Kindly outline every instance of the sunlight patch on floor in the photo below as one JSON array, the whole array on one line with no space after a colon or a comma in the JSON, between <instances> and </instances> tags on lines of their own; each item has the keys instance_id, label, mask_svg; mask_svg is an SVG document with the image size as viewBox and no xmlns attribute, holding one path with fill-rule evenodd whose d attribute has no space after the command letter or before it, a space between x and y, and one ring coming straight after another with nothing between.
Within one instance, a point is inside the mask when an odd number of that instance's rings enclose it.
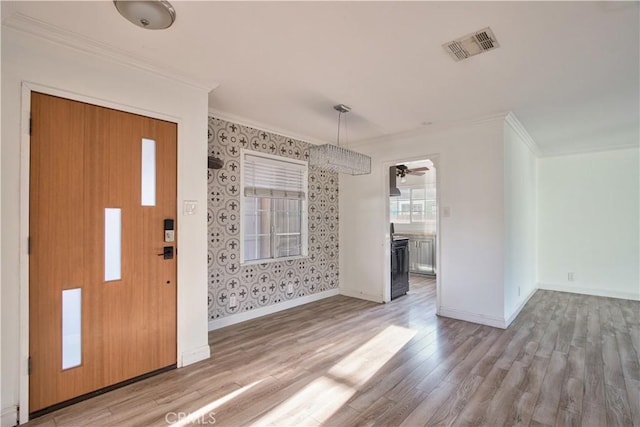
<instances>
[{"instance_id":1,"label":"sunlight patch on floor","mask_svg":"<svg viewBox=\"0 0 640 427\"><path fill-rule=\"evenodd\" d=\"M183 427L189 425L197 424L203 420L209 419L210 415L214 413L216 409L257 385L264 380L258 380L232 392L190 413L180 417L177 422L170 424L175 427Z\"/></svg>"},{"instance_id":2,"label":"sunlight patch on floor","mask_svg":"<svg viewBox=\"0 0 640 427\"><path fill-rule=\"evenodd\" d=\"M313 381L298 392L251 424L254 425L296 425L309 424L311 420L321 423L325 421L352 397L357 390L373 377L378 370L386 363L407 343L416 335L417 331L393 325L387 328L347 356L321 376Z\"/></svg>"}]
</instances>

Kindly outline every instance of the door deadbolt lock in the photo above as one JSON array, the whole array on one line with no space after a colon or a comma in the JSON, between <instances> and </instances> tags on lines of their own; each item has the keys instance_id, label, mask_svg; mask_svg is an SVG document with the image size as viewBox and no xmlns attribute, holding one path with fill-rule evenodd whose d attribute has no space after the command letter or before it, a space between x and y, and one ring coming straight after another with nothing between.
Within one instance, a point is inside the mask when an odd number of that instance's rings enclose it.
<instances>
[{"instance_id":1,"label":"door deadbolt lock","mask_svg":"<svg viewBox=\"0 0 640 427\"><path fill-rule=\"evenodd\" d=\"M159 256L163 256L164 259L173 259L174 255L174 247L172 246L164 246L163 248L163 252L157 255Z\"/></svg>"},{"instance_id":2,"label":"door deadbolt lock","mask_svg":"<svg viewBox=\"0 0 640 427\"><path fill-rule=\"evenodd\" d=\"M174 220L172 219L165 219L164 222L164 240L166 243L170 243L174 242L175 238L175 231Z\"/></svg>"}]
</instances>

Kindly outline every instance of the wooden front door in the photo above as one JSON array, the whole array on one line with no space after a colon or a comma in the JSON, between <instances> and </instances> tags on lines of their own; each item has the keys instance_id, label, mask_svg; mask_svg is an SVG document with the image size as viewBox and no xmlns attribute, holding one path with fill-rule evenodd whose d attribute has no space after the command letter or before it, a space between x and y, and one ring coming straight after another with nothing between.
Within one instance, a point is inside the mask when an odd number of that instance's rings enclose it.
<instances>
[{"instance_id":1,"label":"wooden front door","mask_svg":"<svg viewBox=\"0 0 640 427\"><path fill-rule=\"evenodd\" d=\"M175 243L165 241L165 220L176 220L176 174L177 124L34 92L31 99L32 124L30 150L30 239L29 278L30 413L176 363L176 255L168 259L161 255L165 246L174 247Z\"/></svg>"}]
</instances>

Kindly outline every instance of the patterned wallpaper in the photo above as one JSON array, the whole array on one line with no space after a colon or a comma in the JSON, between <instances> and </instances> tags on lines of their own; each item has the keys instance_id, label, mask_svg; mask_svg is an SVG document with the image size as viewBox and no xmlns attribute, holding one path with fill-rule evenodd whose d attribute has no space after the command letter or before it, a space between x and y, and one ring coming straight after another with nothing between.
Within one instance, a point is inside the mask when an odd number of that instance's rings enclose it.
<instances>
[{"instance_id":1,"label":"patterned wallpaper","mask_svg":"<svg viewBox=\"0 0 640 427\"><path fill-rule=\"evenodd\" d=\"M310 144L215 118L208 117L208 152L225 161L222 169L208 171L208 237L208 271L209 275L208 298L208 312L210 320L275 304L338 287L338 175L310 166L308 176L309 181L308 196L308 241L309 255L306 259L240 266L239 262L240 256L240 149L244 148L295 159L307 160ZM234 307L230 306L230 296L235 296L238 304ZM286 292L291 284L293 292Z\"/></svg>"}]
</instances>

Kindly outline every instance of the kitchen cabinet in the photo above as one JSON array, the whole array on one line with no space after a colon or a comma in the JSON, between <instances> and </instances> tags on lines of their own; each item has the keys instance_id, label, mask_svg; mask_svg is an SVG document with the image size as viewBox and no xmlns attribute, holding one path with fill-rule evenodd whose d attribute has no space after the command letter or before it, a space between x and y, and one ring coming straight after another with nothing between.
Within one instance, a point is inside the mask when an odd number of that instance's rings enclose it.
<instances>
[{"instance_id":1,"label":"kitchen cabinet","mask_svg":"<svg viewBox=\"0 0 640 427\"><path fill-rule=\"evenodd\" d=\"M429 275L436 275L436 236L427 236L415 237L411 236L409 242L410 264L410 272L415 273Z\"/></svg>"}]
</instances>

